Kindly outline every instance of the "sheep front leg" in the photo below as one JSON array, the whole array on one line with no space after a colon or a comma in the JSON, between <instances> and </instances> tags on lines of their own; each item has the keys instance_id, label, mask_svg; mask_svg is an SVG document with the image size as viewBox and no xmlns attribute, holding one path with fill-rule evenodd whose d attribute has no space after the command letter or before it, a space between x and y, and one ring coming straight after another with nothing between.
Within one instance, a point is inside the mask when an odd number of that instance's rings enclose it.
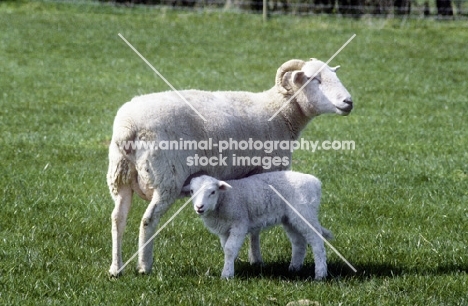
<instances>
[{"instance_id":1,"label":"sheep front leg","mask_svg":"<svg viewBox=\"0 0 468 306\"><path fill-rule=\"evenodd\" d=\"M175 200L175 196L173 200L162 200L155 191L153 197L144 214L140 226L138 264L137 269L140 274L148 274L151 272L153 261L153 252L154 240L152 237L161 217Z\"/></svg>"},{"instance_id":2,"label":"sheep front leg","mask_svg":"<svg viewBox=\"0 0 468 306\"><path fill-rule=\"evenodd\" d=\"M224 251L224 249L225 245L228 238L228 234L221 234L220 236L219 234L220 242L221 246Z\"/></svg>"},{"instance_id":3,"label":"sheep front leg","mask_svg":"<svg viewBox=\"0 0 468 306\"><path fill-rule=\"evenodd\" d=\"M122 273L119 271L123 265L122 258L122 239L124 231L126 226L126 222L132 199L132 195L133 193L131 188L128 184L124 186L119 186L117 193L112 195L115 203L114 209L111 215L112 231L112 262L110 267L109 272L111 276L117 276Z\"/></svg>"},{"instance_id":4,"label":"sheep front leg","mask_svg":"<svg viewBox=\"0 0 468 306\"><path fill-rule=\"evenodd\" d=\"M247 235L247 231L241 230L231 229L229 236L226 241L224 247L224 265L222 273L220 278L230 278L234 277L234 262L237 257L241 247L246 235Z\"/></svg>"}]
</instances>

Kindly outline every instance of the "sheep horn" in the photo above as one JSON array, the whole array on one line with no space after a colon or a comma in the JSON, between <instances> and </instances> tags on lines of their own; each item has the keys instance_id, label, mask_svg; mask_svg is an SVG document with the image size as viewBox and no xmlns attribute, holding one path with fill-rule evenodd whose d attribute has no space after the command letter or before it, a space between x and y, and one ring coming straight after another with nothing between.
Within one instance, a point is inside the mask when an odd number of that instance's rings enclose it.
<instances>
[{"instance_id":1,"label":"sheep horn","mask_svg":"<svg viewBox=\"0 0 468 306\"><path fill-rule=\"evenodd\" d=\"M283 87L282 82L283 78L286 73L290 71L301 70L305 63L303 60L301 60L293 59L286 62L279 67L277 71L276 78L276 84L278 89L281 93L285 94L289 91Z\"/></svg>"},{"instance_id":2,"label":"sheep horn","mask_svg":"<svg viewBox=\"0 0 468 306\"><path fill-rule=\"evenodd\" d=\"M339 64L338 66L331 68L332 71L335 72L340 68Z\"/></svg>"}]
</instances>

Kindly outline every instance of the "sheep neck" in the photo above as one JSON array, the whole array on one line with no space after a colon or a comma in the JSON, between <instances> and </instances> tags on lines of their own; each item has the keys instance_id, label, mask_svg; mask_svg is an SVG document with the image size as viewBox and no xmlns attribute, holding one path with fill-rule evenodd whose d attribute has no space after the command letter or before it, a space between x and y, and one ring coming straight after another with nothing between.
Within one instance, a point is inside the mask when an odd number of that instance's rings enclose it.
<instances>
[{"instance_id":1,"label":"sheep neck","mask_svg":"<svg viewBox=\"0 0 468 306\"><path fill-rule=\"evenodd\" d=\"M299 138L301 132L313 118L314 117L307 116L303 111L296 100L294 98L292 101L288 102L288 104L279 114L288 126L288 127L291 132L292 138L295 139Z\"/></svg>"},{"instance_id":2,"label":"sheep neck","mask_svg":"<svg viewBox=\"0 0 468 306\"><path fill-rule=\"evenodd\" d=\"M226 197L225 193L224 192L220 192L218 198L215 209L214 209L213 213L217 215L217 216L220 215L221 210L223 210L223 204Z\"/></svg>"},{"instance_id":3,"label":"sheep neck","mask_svg":"<svg viewBox=\"0 0 468 306\"><path fill-rule=\"evenodd\" d=\"M313 117L307 116L300 107L296 99L289 101L292 96L285 96L279 92L278 93L278 88L274 87L270 89L259 94L263 97L258 97L258 101L262 101L263 105L269 105L264 108L269 110L268 118L269 118L275 114L285 103L289 103L286 107L281 110L273 120L281 120L287 126L289 131L290 131L291 139L297 139L300 135L301 131L305 128L308 123Z\"/></svg>"}]
</instances>

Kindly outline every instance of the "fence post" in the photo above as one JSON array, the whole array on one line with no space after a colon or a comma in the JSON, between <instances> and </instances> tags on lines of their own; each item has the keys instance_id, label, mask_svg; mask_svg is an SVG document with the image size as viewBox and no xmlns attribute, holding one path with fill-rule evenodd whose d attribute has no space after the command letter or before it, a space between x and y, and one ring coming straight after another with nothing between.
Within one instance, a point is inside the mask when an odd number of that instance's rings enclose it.
<instances>
[{"instance_id":1,"label":"fence post","mask_svg":"<svg viewBox=\"0 0 468 306\"><path fill-rule=\"evenodd\" d=\"M266 22L268 18L268 0L263 0L263 21Z\"/></svg>"}]
</instances>

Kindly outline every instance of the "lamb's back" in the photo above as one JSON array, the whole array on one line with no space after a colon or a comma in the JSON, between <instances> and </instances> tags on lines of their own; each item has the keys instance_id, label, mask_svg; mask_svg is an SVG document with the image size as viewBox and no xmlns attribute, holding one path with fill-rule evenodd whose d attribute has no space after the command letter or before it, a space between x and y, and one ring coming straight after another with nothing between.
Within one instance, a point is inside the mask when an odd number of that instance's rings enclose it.
<instances>
[{"instance_id":1,"label":"lamb's back","mask_svg":"<svg viewBox=\"0 0 468 306\"><path fill-rule=\"evenodd\" d=\"M317 201L321 195L321 183L317 178L311 175L292 171L276 171L253 175L239 180L227 181L234 186L233 191L237 189L236 197L241 197L245 203L252 203L248 208L253 215L264 213L275 210L280 211L285 211L281 209L287 205L284 201L273 189L273 188L293 206L304 205L309 205Z\"/></svg>"}]
</instances>

